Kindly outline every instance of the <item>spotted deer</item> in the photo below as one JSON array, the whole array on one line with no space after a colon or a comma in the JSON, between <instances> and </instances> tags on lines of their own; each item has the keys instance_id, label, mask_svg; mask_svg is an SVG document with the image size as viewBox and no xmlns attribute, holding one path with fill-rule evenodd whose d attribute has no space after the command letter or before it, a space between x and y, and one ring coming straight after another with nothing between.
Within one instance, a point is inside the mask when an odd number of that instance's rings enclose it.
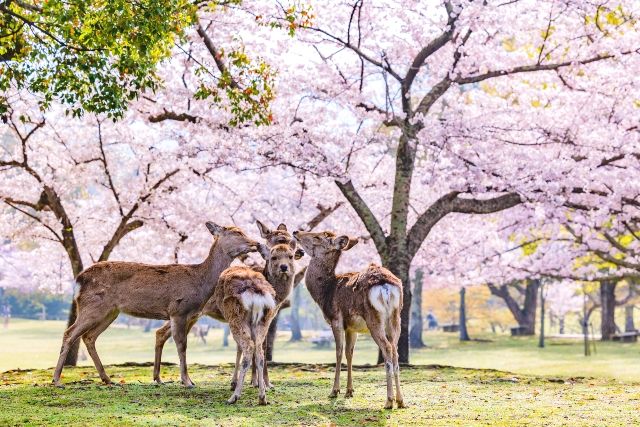
<instances>
[{"instance_id":1,"label":"spotted deer","mask_svg":"<svg viewBox=\"0 0 640 427\"><path fill-rule=\"evenodd\" d=\"M276 229L271 229L266 226L260 221L256 221L261 237L266 241L266 246L270 248L278 244L289 244L295 241L289 233L285 224L280 223ZM164 345L171 335L171 322L166 322L163 326L156 331L156 339L153 378L155 382L162 384L160 372L162 353ZM203 307L202 314L213 318L220 321L225 322L219 311L212 297ZM252 384L258 385L255 374L256 365L254 362L252 370ZM264 372L267 387L271 387L268 376L268 371L265 363ZM305 254L301 249L297 249L294 255L297 260ZM264 270L260 269L266 277L268 275L267 270L267 264L265 264ZM197 320L197 317L188 328L190 329ZM265 252L263 249L260 253L265 258ZM235 389L235 384L232 384L232 388Z\"/></svg>"},{"instance_id":2,"label":"spotted deer","mask_svg":"<svg viewBox=\"0 0 640 427\"><path fill-rule=\"evenodd\" d=\"M206 226L215 238L207 257L202 263L191 265L176 264L168 265L151 265L128 262L100 262L83 271L77 278L79 289L76 299L77 309L77 320L65 331L59 358L53 378L54 385L61 386L60 378L66 356L71 346L77 339L82 338L101 378L107 385L111 382L103 367L95 348L95 340L116 318L120 312L137 317L153 319L168 319L171 325L170 329L178 350L182 383L189 387L195 386L188 375L186 360L187 337L190 327L212 294L222 271L229 267L235 257L257 250L257 243L248 237L238 227L224 227L207 221Z\"/></svg>"},{"instance_id":3,"label":"spotted deer","mask_svg":"<svg viewBox=\"0 0 640 427\"><path fill-rule=\"evenodd\" d=\"M264 245L259 245L259 249L266 260L266 266L263 274L245 266L231 267L223 272L212 298L208 304L210 312L206 313L215 318L226 320L229 324L231 332L238 346L235 369L232 380L233 393L227 403L235 403L241 395L245 375L253 360L256 368L256 375L259 391L259 404L266 404L266 388L269 376L264 373L265 366L263 345L270 325L283 302L287 300L293 289L296 242L292 241L287 244L278 244L270 248Z\"/></svg>"},{"instance_id":4,"label":"spotted deer","mask_svg":"<svg viewBox=\"0 0 640 427\"><path fill-rule=\"evenodd\" d=\"M400 315L402 307L402 281L388 270L372 263L363 271L336 275L335 270L342 252L350 249L359 241L344 235L338 236L331 232L321 232L317 233L296 231L292 234L311 258L306 274L305 281L312 298L320 307L333 332L336 348L336 367L333 387L330 397L336 397L340 390L340 373L344 343L346 345L347 373L347 384L346 397L353 397L352 368L353 354L358 332L369 332L381 351L385 364L387 392L386 409L393 408L393 376L395 380L396 393L395 398L398 408L404 407L400 384L397 345L400 334Z\"/></svg>"}]
</instances>

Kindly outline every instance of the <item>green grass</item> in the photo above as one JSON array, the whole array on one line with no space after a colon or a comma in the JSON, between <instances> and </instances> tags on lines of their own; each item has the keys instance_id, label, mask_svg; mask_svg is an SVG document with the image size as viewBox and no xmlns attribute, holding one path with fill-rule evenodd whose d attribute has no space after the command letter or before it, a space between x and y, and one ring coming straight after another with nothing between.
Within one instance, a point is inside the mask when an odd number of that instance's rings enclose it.
<instances>
[{"instance_id":1,"label":"green grass","mask_svg":"<svg viewBox=\"0 0 640 427\"><path fill-rule=\"evenodd\" d=\"M159 386L149 384L149 367L111 366L106 368L118 386L102 386L93 367L68 368L64 373L65 389L59 389L49 385L51 370L11 371L0 374L0 425L214 425L233 426L256 425L498 425L584 425L603 426L638 425L640 419L640 385L601 379L553 379L511 374L497 371L428 367L403 368L402 379L407 409L382 410L385 397L383 368L357 369L354 374L355 396L349 400L340 395L336 400L328 398L334 369L321 365L294 365L273 367L271 376L276 388L268 392L269 406L257 406L257 390L247 385L241 399L235 406L225 405L232 366L226 364L217 366L191 365L191 375L198 386L191 391L175 383ZM178 378L178 368L166 365L163 369L166 378Z\"/></svg>"},{"instance_id":2,"label":"green grass","mask_svg":"<svg viewBox=\"0 0 640 427\"><path fill-rule=\"evenodd\" d=\"M271 378L276 387L267 394L270 406L258 407L256 390L247 384L244 395L235 406L226 405L235 347L221 348L221 330L211 330L207 346L190 337L188 356L191 377L199 386L192 391L180 386L177 366L163 366L163 378L170 382L163 386L152 385L151 380L154 334L113 326L98 340L98 349L116 386L102 386L90 360L84 360L79 368L66 368L63 374L64 389L53 388L50 384L64 326L64 322L41 322L13 319L9 329L0 329L0 371L11 370L0 374L0 425L254 425L594 425L640 425L640 344L597 343L597 354L585 359L580 341L549 340L547 349L538 349L534 338L513 339L505 336L485 335L493 341L460 343L453 334L424 333L429 348L411 352L413 366L403 368L401 376L407 409L388 411L382 409L385 400L384 371L379 367L361 367L354 372L355 397L328 399L333 373L334 349L315 349L309 342L288 343L288 331L280 334L276 347L276 361L297 362L271 368ZM369 337L361 336L356 347L356 363L360 365L375 362L376 349ZM166 347L164 361L176 363L175 346L170 341ZM16 368L50 368L20 371ZM346 378L343 372L343 393Z\"/></svg>"},{"instance_id":3,"label":"green grass","mask_svg":"<svg viewBox=\"0 0 640 427\"><path fill-rule=\"evenodd\" d=\"M471 368L494 369L528 375L574 377L583 376L640 382L640 344L597 343L597 353L590 357L583 357L581 340L548 340L546 349L538 349L536 338L513 338L501 335L485 335L477 337L493 341L460 343L455 334L434 333L428 332L423 337L430 348L411 351L412 364L437 364ZM9 330L0 328L0 372L10 369L48 368L55 365L65 322L12 319ZM129 329L112 326L99 339L97 345L98 351L105 365L129 362L148 362L153 360L154 333L142 333L139 327ZM335 359L333 348L317 349L307 341L288 343L289 332L281 332L276 343L275 358L278 362L333 363ZM210 330L207 346L190 336L187 356L189 363L213 364L230 363L235 360L235 347L222 348L222 330ZM355 364L375 363L377 350L369 336L361 335L356 348ZM163 361L178 363L174 343L166 342ZM91 359L82 360L80 365L92 365Z\"/></svg>"}]
</instances>

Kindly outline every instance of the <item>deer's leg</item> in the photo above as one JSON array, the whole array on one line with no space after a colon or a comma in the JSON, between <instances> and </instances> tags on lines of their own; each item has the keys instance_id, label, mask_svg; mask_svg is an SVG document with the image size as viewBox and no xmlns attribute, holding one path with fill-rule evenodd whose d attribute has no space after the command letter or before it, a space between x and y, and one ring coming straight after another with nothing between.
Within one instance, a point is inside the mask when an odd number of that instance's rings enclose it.
<instances>
[{"instance_id":1,"label":"deer's leg","mask_svg":"<svg viewBox=\"0 0 640 427\"><path fill-rule=\"evenodd\" d=\"M106 330L109 326L117 317L119 312L115 310L99 324L84 334L83 334L82 338L89 353L100 376L100 377L105 384L111 384L110 378L107 374L96 351L95 342L100 334Z\"/></svg>"},{"instance_id":2,"label":"deer's leg","mask_svg":"<svg viewBox=\"0 0 640 427\"><path fill-rule=\"evenodd\" d=\"M273 388L273 386L270 382L268 372L268 362L266 357L266 353L268 344L268 340L264 340L262 347L264 356L265 354L263 366L264 376L263 374L265 386L268 390L269 389Z\"/></svg>"},{"instance_id":3,"label":"deer's leg","mask_svg":"<svg viewBox=\"0 0 640 427\"><path fill-rule=\"evenodd\" d=\"M258 387L258 382L256 372L257 364L255 358L252 360L251 375L251 380L250 382L252 387Z\"/></svg>"},{"instance_id":4,"label":"deer's leg","mask_svg":"<svg viewBox=\"0 0 640 427\"><path fill-rule=\"evenodd\" d=\"M370 329L371 335L381 351L385 364L387 391L387 400L384 409L393 409L393 402L394 398L393 393L393 379L392 379L394 370L393 359L393 347L390 341L387 339L383 324L378 324L376 325L370 325Z\"/></svg>"},{"instance_id":5,"label":"deer's leg","mask_svg":"<svg viewBox=\"0 0 640 427\"><path fill-rule=\"evenodd\" d=\"M256 366L259 394L258 392L259 400L259 405L267 405L266 394L266 386L264 376L264 370L266 365L264 349L264 344L265 344L269 326L269 323L260 323L254 327L255 347L255 354L254 359Z\"/></svg>"},{"instance_id":6,"label":"deer's leg","mask_svg":"<svg viewBox=\"0 0 640 427\"><path fill-rule=\"evenodd\" d=\"M163 384L163 383L160 377L161 361L162 354L164 345L171 335L171 323L172 322L168 321L163 324L163 326L156 331L155 354L153 376L154 381L159 384Z\"/></svg>"},{"instance_id":7,"label":"deer's leg","mask_svg":"<svg viewBox=\"0 0 640 427\"><path fill-rule=\"evenodd\" d=\"M72 345L85 333L92 328L99 324L106 314L87 311L79 311L76 321L64 332L59 358L54 373L53 380L53 384L59 387L62 386L60 378L67 355ZM92 313L91 315L83 314L84 313Z\"/></svg>"},{"instance_id":8,"label":"deer's leg","mask_svg":"<svg viewBox=\"0 0 640 427\"><path fill-rule=\"evenodd\" d=\"M187 337L189 330L189 323L185 317L177 316L171 318L171 333L176 345L179 357L180 363L181 378L182 382L186 387L191 388L195 386L189 377L187 369L186 357L187 341Z\"/></svg>"},{"instance_id":9,"label":"deer's leg","mask_svg":"<svg viewBox=\"0 0 640 427\"><path fill-rule=\"evenodd\" d=\"M336 364L334 382L333 387L331 393L329 397L332 398L336 397L340 392L340 378L341 364L343 352L344 331L341 323L337 322L331 325L334 337L336 349Z\"/></svg>"},{"instance_id":10,"label":"deer's leg","mask_svg":"<svg viewBox=\"0 0 640 427\"><path fill-rule=\"evenodd\" d=\"M354 392L352 381L352 364L353 354L357 337L357 332L349 331L345 331L345 348L347 363L347 376L347 389L345 397L352 397Z\"/></svg>"},{"instance_id":11,"label":"deer's leg","mask_svg":"<svg viewBox=\"0 0 640 427\"><path fill-rule=\"evenodd\" d=\"M237 344L237 346L236 361L234 370L231 383L231 390L234 391L237 385L238 376L240 364L242 356L242 350L239 344Z\"/></svg>"},{"instance_id":12,"label":"deer's leg","mask_svg":"<svg viewBox=\"0 0 640 427\"><path fill-rule=\"evenodd\" d=\"M400 373L398 349L397 348L401 330L400 321L400 314L398 311L397 315L393 314L390 320L391 324L389 329L390 331L393 356L393 363L396 394L396 403L398 408L406 408L404 403L400 385Z\"/></svg>"},{"instance_id":13,"label":"deer's leg","mask_svg":"<svg viewBox=\"0 0 640 427\"><path fill-rule=\"evenodd\" d=\"M251 336L250 326L243 322L236 323L230 323L230 329L236 341L241 348L242 353L241 364L236 387L232 395L228 400L227 403L232 404L236 402L241 395L245 376L250 366L254 356L255 346Z\"/></svg>"}]
</instances>

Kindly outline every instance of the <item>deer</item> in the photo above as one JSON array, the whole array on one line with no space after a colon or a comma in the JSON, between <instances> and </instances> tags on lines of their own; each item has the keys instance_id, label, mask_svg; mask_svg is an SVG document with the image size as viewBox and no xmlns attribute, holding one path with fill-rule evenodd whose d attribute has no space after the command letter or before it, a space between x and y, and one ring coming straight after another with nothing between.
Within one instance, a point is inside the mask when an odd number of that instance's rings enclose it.
<instances>
[{"instance_id":1,"label":"deer","mask_svg":"<svg viewBox=\"0 0 640 427\"><path fill-rule=\"evenodd\" d=\"M116 318L120 312L141 318L170 320L171 332L178 351L182 383L190 388L195 386L188 375L186 359L187 337L189 329L213 293L220 275L238 256L257 251L258 243L248 237L237 227L224 227L207 221L206 226L215 239L205 260L199 264L148 265L139 263L110 261L97 263L80 273L76 279L79 289L76 297L77 315L75 322L64 332L60 354L53 377L54 385L62 387L60 378L65 360L72 344L81 336L103 383L111 384L110 378L105 371L95 348L95 340Z\"/></svg>"},{"instance_id":2,"label":"deer","mask_svg":"<svg viewBox=\"0 0 640 427\"><path fill-rule=\"evenodd\" d=\"M278 244L270 248L260 244L259 249L266 261L266 266L263 274L247 266L237 266L229 268L222 273L212 299L208 304L210 310L207 314L215 318L224 319L229 323L230 329L238 348L232 381L233 395L226 401L230 404L235 403L241 396L245 375L252 361L256 368L256 375L259 392L259 405L266 405L266 386L268 379L264 372L265 366L263 345L272 321L293 290L295 270L294 265L296 242L292 241L287 244Z\"/></svg>"},{"instance_id":3,"label":"deer","mask_svg":"<svg viewBox=\"0 0 640 427\"><path fill-rule=\"evenodd\" d=\"M261 236L266 242L267 249L279 244L289 244L295 241L287 229L286 225L282 223L278 225L276 229L271 229L263 224L261 221L257 220L256 223ZM163 384L160 375L161 359L164 345L172 334L170 322L166 322L163 326L156 331L156 339L153 378L156 383ZM201 315L205 315L226 323L226 321L219 312L215 302L212 297L204 306ZM254 362L252 370L252 384L256 386L258 385L256 378L256 365ZM264 370L265 382L270 389L273 385L269 382L267 369L265 365ZM296 260L300 258L305 254L301 249L296 249L294 256ZM258 251L263 258L268 259L268 251L265 250L262 244L263 251ZM267 265L266 263L264 269L258 269L266 275ZM197 320L197 317L188 328L190 329ZM236 385L232 382L231 386L234 390Z\"/></svg>"},{"instance_id":4,"label":"deer","mask_svg":"<svg viewBox=\"0 0 640 427\"><path fill-rule=\"evenodd\" d=\"M340 392L340 374L344 344L346 344L347 374L347 387L345 397L353 397L352 367L353 355L358 332L369 332L382 354L385 363L387 394L385 409L392 409L394 400L392 376L395 380L396 393L394 398L398 408L405 408L400 386L398 354L397 347L400 334L400 315L402 308L402 281L387 269L373 263L362 271L336 275L335 270L342 252L349 250L358 243L358 239L344 235L338 236L332 232L315 232L294 231L293 235L311 259L307 269L305 279L306 285L313 299L320 307L326 320L332 329L336 348L336 364L334 382L330 397L335 398Z\"/></svg>"}]
</instances>

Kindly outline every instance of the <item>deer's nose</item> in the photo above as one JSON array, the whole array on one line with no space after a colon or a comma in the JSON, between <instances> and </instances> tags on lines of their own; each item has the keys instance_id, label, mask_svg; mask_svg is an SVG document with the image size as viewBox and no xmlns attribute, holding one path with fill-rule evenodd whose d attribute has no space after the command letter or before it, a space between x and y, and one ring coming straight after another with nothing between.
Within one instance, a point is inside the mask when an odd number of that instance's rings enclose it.
<instances>
[{"instance_id":1,"label":"deer's nose","mask_svg":"<svg viewBox=\"0 0 640 427\"><path fill-rule=\"evenodd\" d=\"M288 266L286 265L280 265L280 270L283 272L287 272L288 270Z\"/></svg>"}]
</instances>

